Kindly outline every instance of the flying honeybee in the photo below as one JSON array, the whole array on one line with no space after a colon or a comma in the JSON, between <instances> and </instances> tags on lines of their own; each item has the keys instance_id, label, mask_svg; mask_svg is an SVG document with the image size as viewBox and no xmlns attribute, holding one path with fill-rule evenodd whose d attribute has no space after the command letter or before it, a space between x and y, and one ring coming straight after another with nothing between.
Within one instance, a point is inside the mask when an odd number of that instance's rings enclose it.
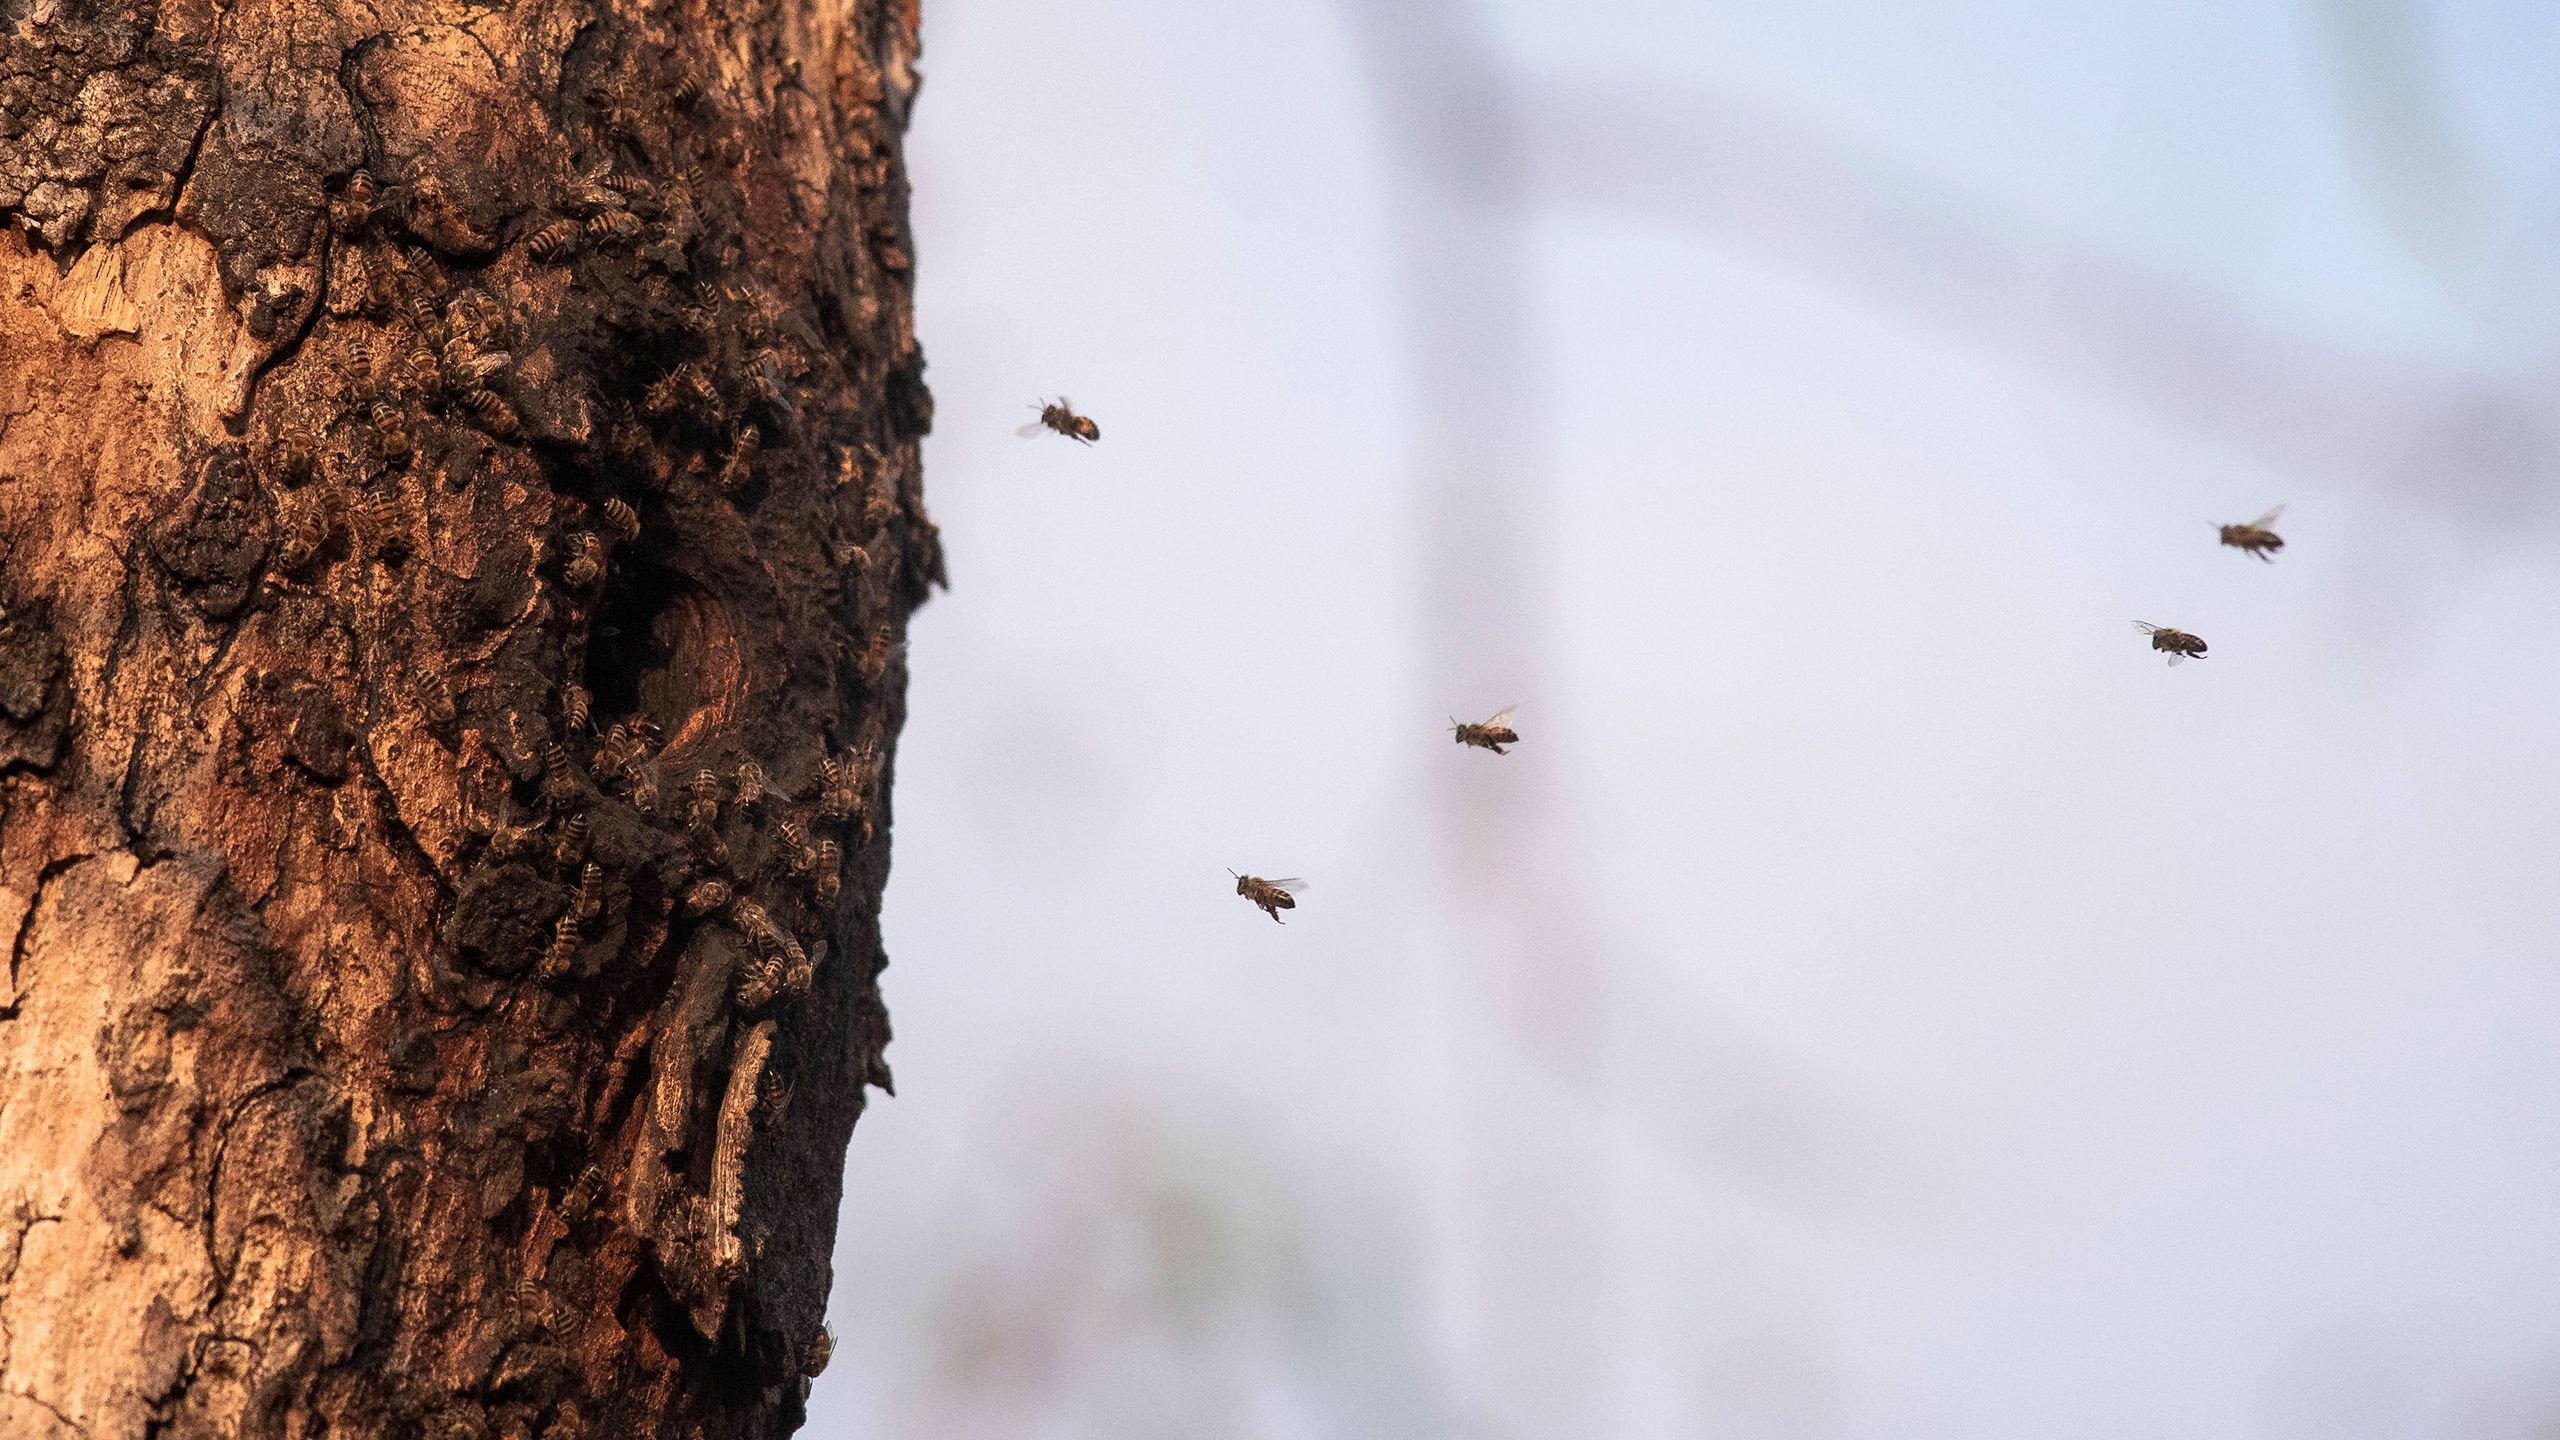
<instances>
[{"instance_id":1,"label":"flying honeybee","mask_svg":"<svg viewBox=\"0 0 2560 1440\"><path fill-rule=\"evenodd\" d=\"M1271 916L1276 923L1282 923L1278 911L1297 907L1296 894L1306 888L1306 882L1297 878L1269 879L1248 875L1238 875L1230 869L1230 874L1236 876L1236 893L1244 896Z\"/></svg>"},{"instance_id":2,"label":"flying honeybee","mask_svg":"<svg viewBox=\"0 0 2560 1440\"><path fill-rule=\"evenodd\" d=\"M2275 553L2283 549L2285 542L2271 527L2281 516L2285 507L2281 504L2252 521L2244 524L2224 524L2219 527L2220 543L2250 553L2270 564Z\"/></svg>"},{"instance_id":3,"label":"flying honeybee","mask_svg":"<svg viewBox=\"0 0 2560 1440\"><path fill-rule=\"evenodd\" d=\"M2197 635L2168 627L2157 626L2144 622L2134 622L2138 628L2150 635L2152 648L2169 654L2169 665L2174 666L2190 658L2206 658L2207 643Z\"/></svg>"},{"instance_id":4,"label":"flying honeybee","mask_svg":"<svg viewBox=\"0 0 2560 1440\"><path fill-rule=\"evenodd\" d=\"M1094 421L1075 412L1070 401L1062 395L1055 403L1040 403L1038 419L1017 428L1017 434L1026 438L1036 436L1045 428L1087 444L1098 441L1099 429Z\"/></svg>"},{"instance_id":5,"label":"flying honeybee","mask_svg":"<svg viewBox=\"0 0 2560 1440\"><path fill-rule=\"evenodd\" d=\"M1487 749L1495 754L1507 754L1505 746L1518 743L1519 738L1510 721L1517 708L1515 704L1505 708L1484 722L1478 723L1451 722L1457 744Z\"/></svg>"}]
</instances>

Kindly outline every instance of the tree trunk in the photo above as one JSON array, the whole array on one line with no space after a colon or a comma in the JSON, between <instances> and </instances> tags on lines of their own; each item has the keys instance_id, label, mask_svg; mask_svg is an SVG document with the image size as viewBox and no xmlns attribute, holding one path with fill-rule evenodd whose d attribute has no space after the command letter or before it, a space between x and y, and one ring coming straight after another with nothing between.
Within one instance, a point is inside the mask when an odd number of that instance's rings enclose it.
<instances>
[{"instance_id":1,"label":"tree trunk","mask_svg":"<svg viewBox=\"0 0 2560 1440\"><path fill-rule=\"evenodd\" d=\"M899 637L942 562L920 504L917 443L931 416L914 341L901 137L915 86L915 0L526 0L0 0L0 1253L0 1435L15 1440L269 1436L515 1437L787 1435L817 1365L843 1153L889 1032L876 988L890 756L904 709Z\"/></svg>"}]
</instances>

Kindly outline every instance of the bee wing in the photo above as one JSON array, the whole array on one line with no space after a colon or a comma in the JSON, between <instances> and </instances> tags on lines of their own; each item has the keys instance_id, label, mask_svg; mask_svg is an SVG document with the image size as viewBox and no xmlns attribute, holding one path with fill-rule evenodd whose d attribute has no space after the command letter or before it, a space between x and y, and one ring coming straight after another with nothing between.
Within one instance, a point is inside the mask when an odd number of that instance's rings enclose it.
<instances>
[{"instance_id":1,"label":"bee wing","mask_svg":"<svg viewBox=\"0 0 2560 1440\"><path fill-rule=\"evenodd\" d=\"M2163 628L2147 622L2134 621L2134 626L2147 634L2157 634Z\"/></svg>"},{"instance_id":2,"label":"bee wing","mask_svg":"<svg viewBox=\"0 0 2560 1440\"><path fill-rule=\"evenodd\" d=\"M2172 667L2182 664L2190 657L2183 653L2172 652L2166 663Z\"/></svg>"},{"instance_id":3,"label":"bee wing","mask_svg":"<svg viewBox=\"0 0 2560 1440\"><path fill-rule=\"evenodd\" d=\"M1509 728L1509 723L1519 707L1516 703L1504 708L1482 723L1485 729Z\"/></svg>"},{"instance_id":4,"label":"bee wing","mask_svg":"<svg viewBox=\"0 0 2560 1440\"><path fill-rule=\"evenodd\" d=\"M1301 878L1289 877L1270 880L1266 882L1276 888L1294 895L1305 891L1310 888L1308 882Z\"/></svg>"},{"instance_id":5,"label":"bee wing","mask_svg":"<svg viewBox=\"0 0 2560 1440\"><path fill-rule=\"evenodd\" d=\"M1017 427L1015 433L1022 438L1034 438L1040 435L1045 428L1044 421L1035 420Z\"/></svg>"},{"instance_id":6,"label":"bee wing","mask_svg":"<svg viewBox=\"0 0 2560 1440\"><path fill-rule=\"evenodd\" d=\"M2251 528L2264 529L2272 526L2282 515L2286 507L2280 504L2250 523Z\"/></svg>"}]
</instances>

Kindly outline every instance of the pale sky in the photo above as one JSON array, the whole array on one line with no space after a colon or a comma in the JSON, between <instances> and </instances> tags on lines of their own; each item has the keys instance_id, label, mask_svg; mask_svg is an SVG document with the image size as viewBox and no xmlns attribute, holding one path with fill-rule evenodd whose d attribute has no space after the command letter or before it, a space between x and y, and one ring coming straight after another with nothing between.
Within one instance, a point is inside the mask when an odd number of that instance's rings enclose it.
<instances>
[{"instance_id":1,"label":"pale sky","mask_svg":"<svg viewBox=\"0 0 2560 1440\"><path fill-rule=\"evenodd\" d=\"M2196 1437L2206 1440L2523 1440L2560 1434L2560 537L2552 522L2560 320L2560 15L2520 0L2401 6L2381 0L1951 0L1943 5L1373 2L1479 25L1523 101L1531 175L1487 312L1524 316L1523 354L1434 351L1396 219L1418 202L1389 116L1429 82L1389 78L1353 0L1247 6L927 0L925 87L912 144L922 334L938 404L926 481L955 582L916 619L887 921L898 1083L854 1135L832 1313L840 1340L809 1434L931 1440ZM1490 375L1475 448L1527 486L1490 596L1424 583L1465 527L1416 397ZM2270 567L2215 545L2212 527L2286 502L2287 551ZM1064 392L1103 427L1098 447L1013 436L1035 400ZM1519 700L1523 744L1504 758L1453 747L1445 727ZM1234 895L1226 868L1313 881L1283 928ZM2165 667L2131 621L2203 633L2210 659Z\"/></svg>"}]
</instances>

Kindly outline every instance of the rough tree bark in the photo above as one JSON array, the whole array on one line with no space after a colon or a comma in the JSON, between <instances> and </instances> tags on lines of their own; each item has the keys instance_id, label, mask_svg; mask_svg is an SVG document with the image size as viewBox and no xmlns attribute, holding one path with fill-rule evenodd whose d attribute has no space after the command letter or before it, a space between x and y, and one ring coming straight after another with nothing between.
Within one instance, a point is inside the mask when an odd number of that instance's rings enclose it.
<instances>
[{"instance_id":1,"label":"rough tree bark","mask_svg":"<svg viewBox=\"0 0 2560 1440\"><path fill-rule=\"evenodd\" d=\"M816 1363L844 1150L889 1033L876 988L890 752L904 712L899 636L941 565L920 501L917 444L931 415L914 342L901 137L916 84L915 0L0 0L0 1435L19 1440L242 1436L781 1436L796 1426Z\"/></svg>"}]
</instances>

